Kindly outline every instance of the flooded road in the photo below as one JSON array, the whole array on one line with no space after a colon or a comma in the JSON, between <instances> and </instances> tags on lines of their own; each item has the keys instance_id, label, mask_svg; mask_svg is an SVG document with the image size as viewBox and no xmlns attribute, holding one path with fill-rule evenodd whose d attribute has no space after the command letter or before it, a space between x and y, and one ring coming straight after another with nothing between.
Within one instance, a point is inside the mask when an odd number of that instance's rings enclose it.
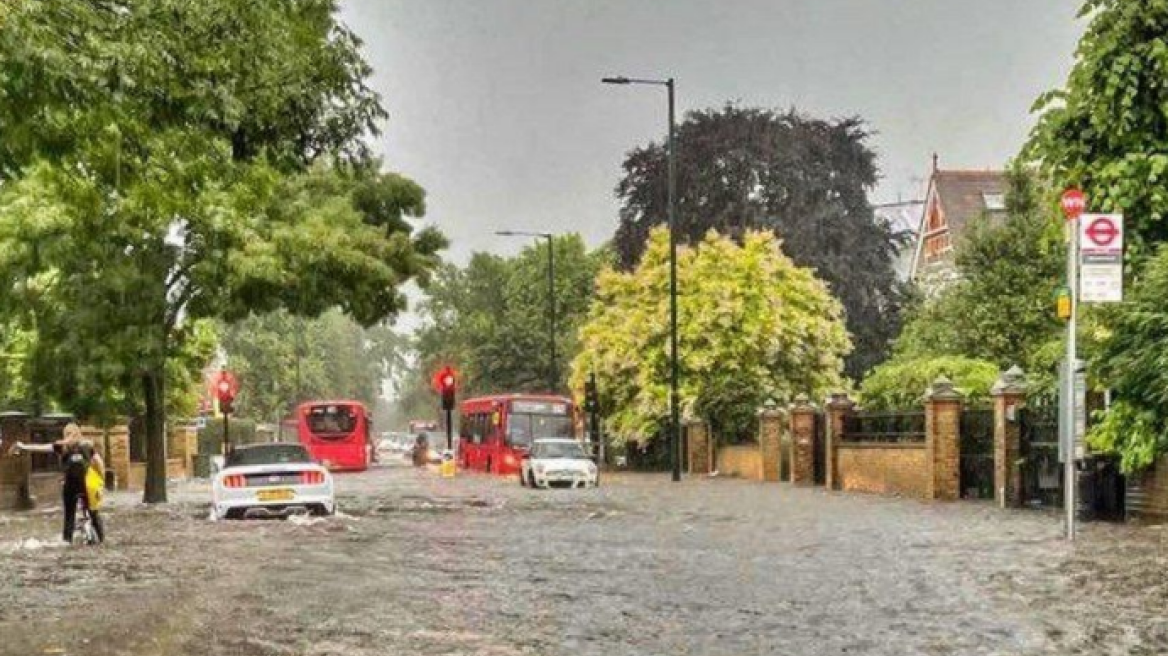
<instances>
[{"instance_id":1,"label":"flooded road","mask_svg":"<svg viewBox=\"0 0 1168 656\"><path fill-rule=\"evenodd\" d=\"M593 655L1058 654L1168 654L1168 530L1093 524L1073 547L1061 541L1058 517L1034 512L1004 512L979 503L931 504L729 480L693 479L674 485L661 475L607 476L598 490L531 491L512 480L467 475L448 481L431 472L392 466L339 478L339 517L293 521L208 522L207 486L189 483L174 490L174 503L162 508L142 508L129 496L117 497L108 517L109 543L100 548L63 548L52 544L60 518L48 513L0 515L0 655L363 656L377 654Z\"/></svg>"}]
</instances>

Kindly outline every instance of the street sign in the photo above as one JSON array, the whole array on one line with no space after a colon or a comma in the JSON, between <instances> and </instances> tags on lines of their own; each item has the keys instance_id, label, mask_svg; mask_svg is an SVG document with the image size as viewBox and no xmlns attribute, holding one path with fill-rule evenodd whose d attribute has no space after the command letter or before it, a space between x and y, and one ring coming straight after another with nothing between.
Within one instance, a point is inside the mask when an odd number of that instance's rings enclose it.
<instances>
[{"instance_id":1,"label":"street sign","mask_svg":"<svg viewBox=\"0 0 1168 656\"><path fill-rule=\"evenodd\" d=\"M1083 360L1077 360L1074 375L1074 387L1070 405L1066 394L1059 393L1059 410L1061 414L1059 441L1059 462L1066 462L1067 452L1072 453L1075 460L1082 459L1085 454L1086 414L1086 374ZM1065 359L1060 365L1060 390L1067 390L1066 379L1068 374ZM1067 427L1073 427L1073 433L1068 434Z\"/></svg>"},{"instance_id":2,"label":"street sign","mask_svg":"<svg viewBox=\"0 0 1168 656\"><path fill-rule=\"evenodd\" d=\"M1080 301L1094 303L1121 302L1123 295L1123 216L1118 214L1084 214L1079 222Z\"/></svg>"},{"instance_id":3,"label":"street sign","mask_svg":"<svg viewBox=\"0 0 1168 656\"><path fill-rule=\"evenodd\" d=\"M1086 205L1085 197L1082 191L1075 189L1068 189L1062 195L1060 204L1063 212L1067 219L1072 221L1078 218L1085 209Z\"/></svg>"}]
</instances>

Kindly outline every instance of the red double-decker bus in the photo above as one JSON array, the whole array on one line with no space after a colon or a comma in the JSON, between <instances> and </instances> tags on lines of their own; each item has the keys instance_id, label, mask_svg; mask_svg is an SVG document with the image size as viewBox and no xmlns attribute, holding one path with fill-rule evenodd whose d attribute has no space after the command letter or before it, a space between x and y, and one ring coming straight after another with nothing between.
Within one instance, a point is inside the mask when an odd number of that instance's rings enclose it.
<instances>
[{"instance_id":1,"label":"red double-decker bus","mask_svg":"<svg viewBox=\"0 0 1168 656\"><path fill-rule=\"evenodd\" d=\"M372 458L371 421L367 410L361 402L343 400L339 401L311 401L301 404L297 410L297 431L299 440L308 450L313 459L332 471L363 471L368 468Z\"/></svg>"},{"instance_id":2,"label":"red double-decker bus","mask_svg":"<svg viewBox=\"0 0 1168 656\"><path fill-rule=\"evenodd\" d=\"M460 406L458 462L463 469L506 475L518 475L522 458L529 450L534 440L549 438L575 438L574 407L570 399L558 396L542 395L508 394L465 399Z\"/></svg>"}]
</instances>

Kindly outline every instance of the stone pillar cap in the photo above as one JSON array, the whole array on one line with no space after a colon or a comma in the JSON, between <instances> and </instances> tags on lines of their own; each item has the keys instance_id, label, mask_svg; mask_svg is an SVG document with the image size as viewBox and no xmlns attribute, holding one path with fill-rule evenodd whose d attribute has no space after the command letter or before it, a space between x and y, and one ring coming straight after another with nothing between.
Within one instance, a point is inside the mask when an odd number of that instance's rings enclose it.
<instances>
[{"instance_id":1,"label":"stone pillar cap","mask_svg":"<svg viewBox=\"0 0 1168 656\"><path fill-rule=\"evenodd\" d=\"M1023 370L1019 366L1015 365L1002 374L993 385L991 389L991 395L995 396L1008 395L1018 395L1025 394L1027 390L1027 381Z\"/></svg>"},{"instance_id":2,"label":"stone pillar cap","mask_svg":"<svg viewBox=\"0 0 1168 656\"><path fill-rule=\"evenodd\" d=\"M791 409L794 411L814 411L815 407L810 398L807 394L801 393L794 397Z\"/></svg>"},{"instance_id":3,"label":"stone pillar cap","mask_svg":"<svg viewBox=\"0 0 1168 656\"><path fill-rule=\"evenodd\" d=\"M955 387L953 382L945 376L941 374L932 384L926 394L926 398L931 401L960 401L965 397Z\"/></svg>"},{"instance_id":4,"label":"stone pillar cap","mask_svg":"<svg viewBox=\"0 0 1168 656\"><path fill-rule=\"evenodd\" d=\"M777 416L782 414L782 410L773 398L768 398L758 410L758 416Z\"/></svg>"},{"instance_id":5,"label":"stone pillar cap","mask_svg":"<svg viewBox=\"0 0 1168 656\"><path fill-rule=\"evenodd\" d=\"M828 407L835 409L852 409L856 403L849 398L847 392L833 392L830 396Z\"/></svg>"}]
</instances>

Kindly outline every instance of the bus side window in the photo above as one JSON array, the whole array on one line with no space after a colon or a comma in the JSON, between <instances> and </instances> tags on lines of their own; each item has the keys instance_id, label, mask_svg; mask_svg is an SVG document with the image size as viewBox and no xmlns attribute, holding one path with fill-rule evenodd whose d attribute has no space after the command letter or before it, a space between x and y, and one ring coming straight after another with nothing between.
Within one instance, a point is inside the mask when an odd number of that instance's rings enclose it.
<instances>
[{"instance_id":1,"label":"bus side window","mask_svg":"<svg viewBox=\"0 0 1168 656\"><path fill-rule=\"evenodd\" d=\"M465 414L460 416L459 421L459 434L460 440L465 440L469 437L471 429L471 417Z\"/></svg>"},{"instance_id":2,"label":"bus side window","mask_svg":"<svg viewBox=\"0 0 1168 656\"><path fill-rule=\"evenodd\" d=\"M478 444L486 443L486 423L484 420L484 415L480 413L475 416L475 426L476 430L475 443Z\"/></svg>"}]
</instances>

